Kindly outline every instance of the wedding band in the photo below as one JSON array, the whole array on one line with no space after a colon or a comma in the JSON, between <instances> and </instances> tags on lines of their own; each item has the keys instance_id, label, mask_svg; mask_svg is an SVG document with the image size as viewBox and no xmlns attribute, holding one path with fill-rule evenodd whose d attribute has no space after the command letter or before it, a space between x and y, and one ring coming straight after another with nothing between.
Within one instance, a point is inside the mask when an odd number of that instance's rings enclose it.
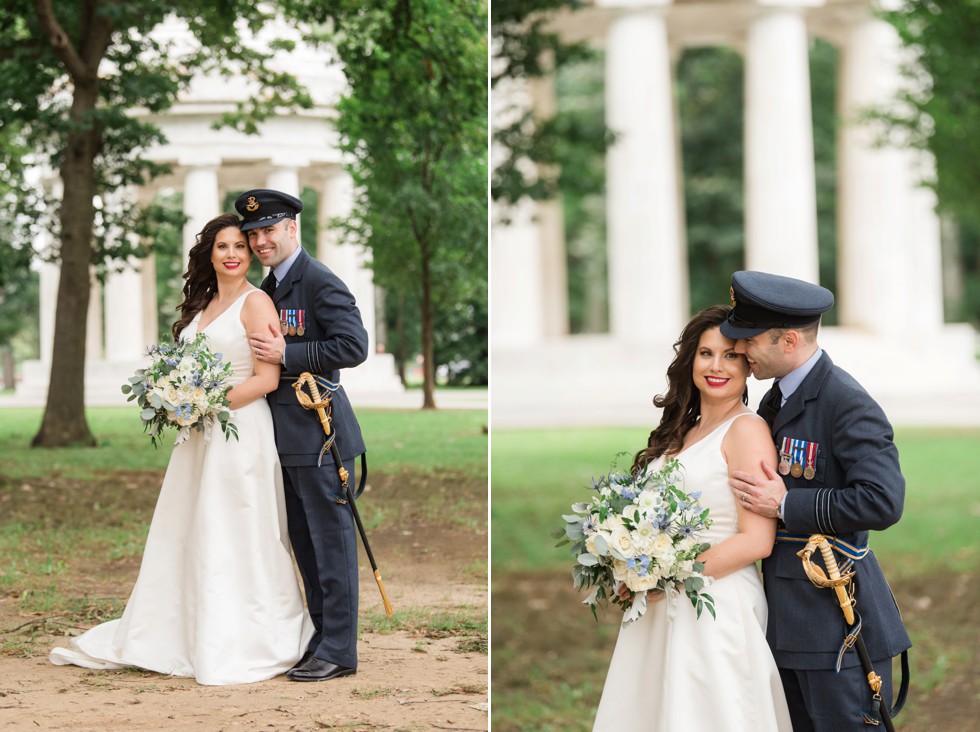
<instances>
[{"instance_id":1,"label":"wedding band","mask_svg":"<svg viewBox=\"0 0 980 732\"><path fill-rule=\"evenodd\" d=\"M742 497L743 502L747 502L748 498L747 495L748 495L746 491L745 493L743 490Z\"/></svg>"}]
</instances>

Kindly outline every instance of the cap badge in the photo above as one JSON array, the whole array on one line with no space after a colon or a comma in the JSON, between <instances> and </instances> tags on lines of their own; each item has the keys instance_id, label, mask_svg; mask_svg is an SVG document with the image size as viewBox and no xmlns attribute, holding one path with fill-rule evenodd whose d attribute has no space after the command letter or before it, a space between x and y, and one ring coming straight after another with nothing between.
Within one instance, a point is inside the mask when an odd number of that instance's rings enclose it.
<instances>
[{"instance_id":1,"label":"cap badge","mask_svg":"<svg viewBox=\"0 0 980 732\"><path fill-rule=\"evenodd\" d=\"M730 287L730 295L732 307L736 307L736 303L734 289L733 287Z\"/></svg>"},{"instance_id":2,"label":"cap badge","mask_svg":"<svg viewBox=\"0 0 980 732\"><path fill-rule=\"evenodd\" d=\"M259 208L259 204L254 196L248 196L246 205L244 206L245 210L251 213L257 211Z\"/></svg>"}]
</instances>

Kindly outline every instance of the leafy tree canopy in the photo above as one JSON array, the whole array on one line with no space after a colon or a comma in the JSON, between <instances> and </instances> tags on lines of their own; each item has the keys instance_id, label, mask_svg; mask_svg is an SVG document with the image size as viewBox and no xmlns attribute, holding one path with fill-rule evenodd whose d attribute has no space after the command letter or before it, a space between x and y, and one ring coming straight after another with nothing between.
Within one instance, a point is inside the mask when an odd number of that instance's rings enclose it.
<instances>
[{"instance_id":1,"label":"leafy tree canopy","mask_svg":"<svg viewBox=\"0 0 980 732\"><path fill-rule=\"evenodd\" d=\"M343 64L351 91L340 101L338 125L344 149L351 155L356 198L353 216L344 223L349 241L370 247L376 283L388 289L397 300L399 292L412 291L412 300L419 304L427 406L434 406L435 322L459 303L486 300L487 258L486 182L487 178L487 54L485 5L478 0L386 0L367 7L358 2L322 2L305 5L325 27L318 39L330 42Z\"/></svg>"}]
</instances>

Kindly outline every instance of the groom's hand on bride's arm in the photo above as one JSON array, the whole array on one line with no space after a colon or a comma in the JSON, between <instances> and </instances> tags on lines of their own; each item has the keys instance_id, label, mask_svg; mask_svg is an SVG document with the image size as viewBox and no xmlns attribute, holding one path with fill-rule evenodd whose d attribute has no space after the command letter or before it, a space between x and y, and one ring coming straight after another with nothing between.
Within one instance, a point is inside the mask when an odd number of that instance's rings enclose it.
<instances>
[{"instance_id":1,"label":"groom's hand on bride's arm","mask_svg":"<svg viewBox=\"0 0 980 732\"><path fill-rule=\"evenodd\" d=\"M271 324L268 324L268 332L249 333L248 340L254 356L258 360L277 365L281 365L286 344L280 331Z\"/></svg>"},{"instance_id":2,"label":"groom's hand on bride's arm","mask_svg":"<svg viewBox=\"0 0 980 732\"><path fill-rule=\"evenodd\" d=\"M787 491L781 476L765 461L760 461L762 475L755 474L737 470L732 471L729 480L729 484L737 501L745 508L768 518L777 518L779 507Z\"/></svg>"}]
</instances>

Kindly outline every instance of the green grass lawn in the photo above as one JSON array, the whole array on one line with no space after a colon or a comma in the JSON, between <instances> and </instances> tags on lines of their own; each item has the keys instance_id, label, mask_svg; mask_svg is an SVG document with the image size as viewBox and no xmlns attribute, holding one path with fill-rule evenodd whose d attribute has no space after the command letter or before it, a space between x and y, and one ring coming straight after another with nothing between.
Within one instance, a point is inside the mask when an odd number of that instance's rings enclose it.
<instances>
[{"instance_id":1,"label":"green grass lawn","mask_svg":"<svg viewBox=\"0 0 980 732\"><path fill-rule=\"evenodd\" d=\"M135 407L87 409L87 420L100 445L94 448L34 449L29 444L41 423L42 409L0 408L0 596L15 600L18 612L37 615L39 622L5 638L0 631L0 658L9 653L30 655L39 652L35 639L47 629L45 617L56 617L76 625L88 625L120 614L129 588L117 587L116 565L132 568L141 556L160 481L172 453L172 431L162 447L155 450L144 433ZM478 583L486 583L487 415L485 410L404 410L362 409L357 413L369 452L369 483L375 490L364 498L360 513L368 532L413 523L434 531L462 529L474 536L475 550L458 572ZM486 653L487 608L472 606L448 614L427 608L400 607L398 619L365 616L363 629L388 630L452 626L458 632L483 634L477 650Z\"/></svg>"},{"instance_id":2,"label":"green grass lawn","mask_svg":"<svg viewBox=\"0 0 980 732\"><path fill-rule=\"evenodd\" d=\"M93 476L93 471L165 469L170 456L170 447L175 433L169 433L162 448L154 449L143 432L137 407L88 408L86 416L90 427L100 444L95 448L32 449L29 444L41 424L42 410L37 408L0 408L0 474L12 479L36 477L54 473L85 479ZM358 409L357 414L368 449L369 469L392 473L402 469L424 472L451 469L474 477L487 477L487 436L481 431L487 422L487 412L479 410L402 410Z\"/></svg>"},{"instance_id":3,"label":"green grass lawn","mask_svg":"<svg viewBox=\"0 0 980 732\"><path fill-rule=\"evenodd\" d=\"M615 453L644 445L648 432L645 428L588 430L574 429L496 431L492 433L491 482L492 564L495 570L566 570L570 563L564 549L556 550L549 531L561 523L560 517L571 503L587 497L590 477L604 473ZM889 573L915 574L935 566L956 571L979 566L980 550L974 536L980 509L980 497L975 490L980 474L980 429L903 429L895 438L907 487L903 519L885 532L873 532L870 544Z\"/></svg>"}]
</instances>

